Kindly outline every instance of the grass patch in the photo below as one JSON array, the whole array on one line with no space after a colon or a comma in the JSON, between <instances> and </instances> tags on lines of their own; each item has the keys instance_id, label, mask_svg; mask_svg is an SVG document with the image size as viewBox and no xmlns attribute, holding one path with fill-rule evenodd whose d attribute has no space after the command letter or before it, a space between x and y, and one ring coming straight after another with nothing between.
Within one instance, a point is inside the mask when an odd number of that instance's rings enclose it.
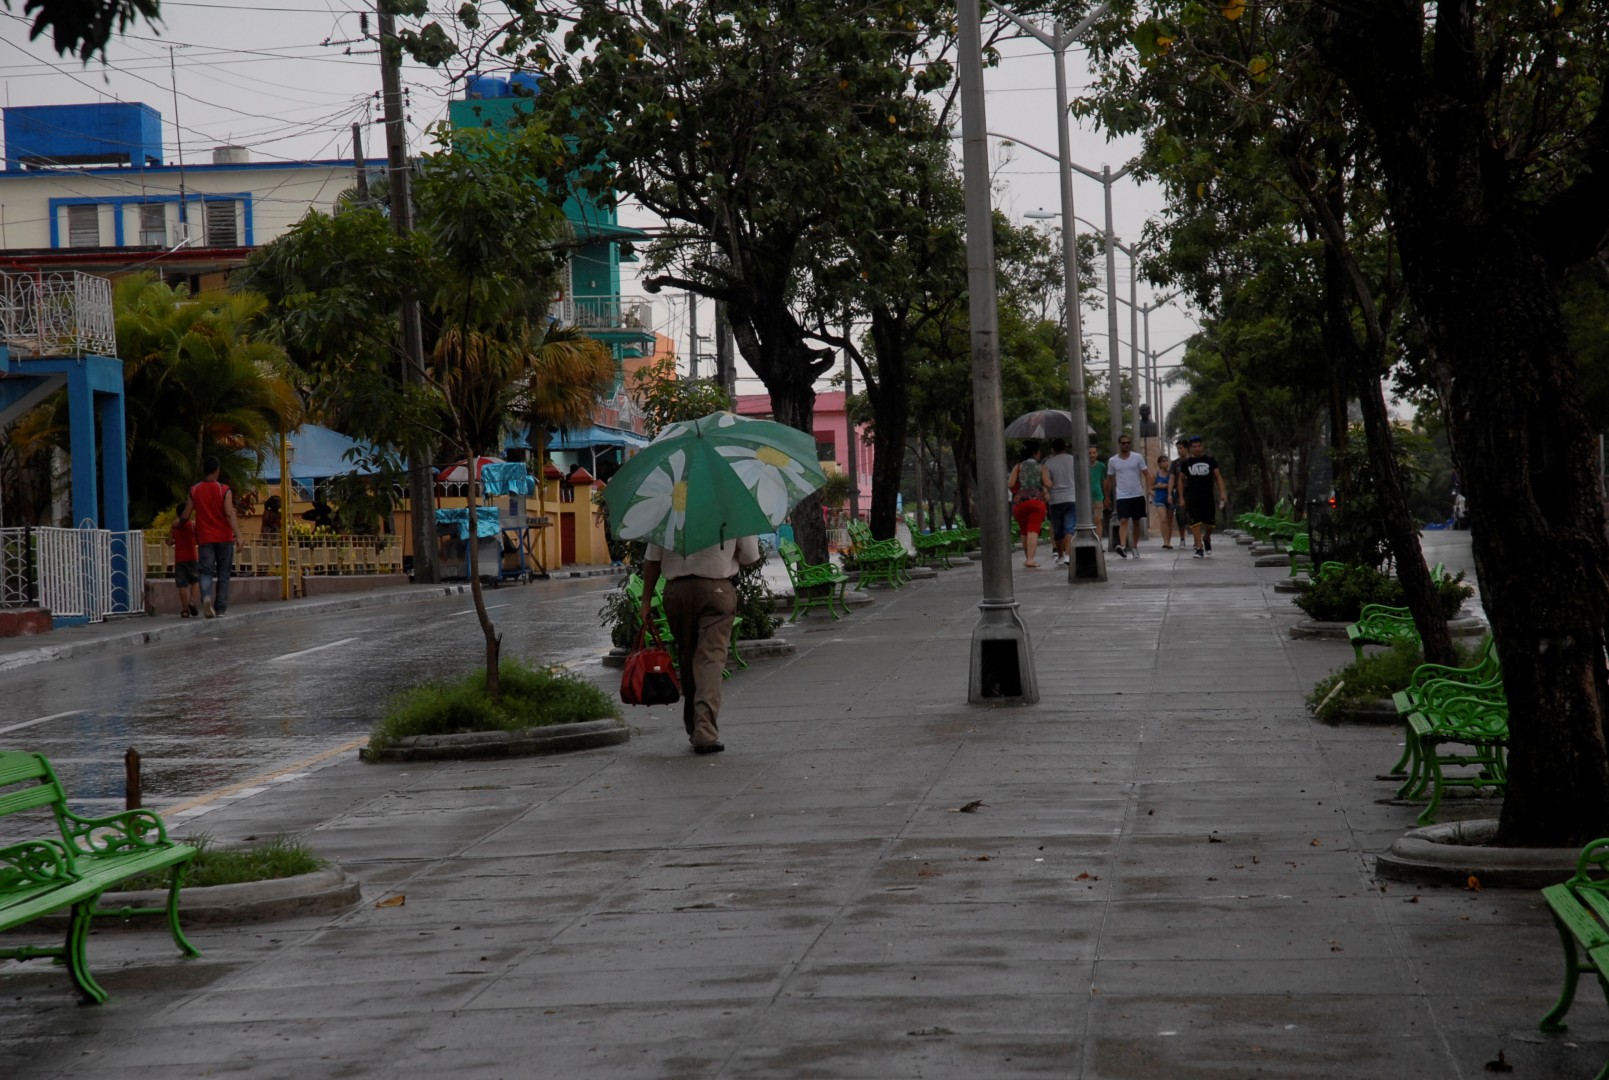
<instances>
[{"instance_id":1,"label":"grass patch","mask_svg":"<svg viewBox=\"0 0 1609 1080\"><path fill-rule=\"evenodd\" d=\"M204 835L182 841L196 847L197 853L186 872L184 885L188 888L215 886L278 879L314 872L325 867L328 863L294 837L280 833L255 846L243 848L215 846L210 836ZM170 871L162 870L138 877L118 886L119 892L168 888Z\"/></svg>"},{"instance_id":2,"label":"grass patch","mask_svg":"<svg viewBox=\"0 0 1609 1080\"><path fill-rule=\"evenodd\" d=\"M513 661L500 666L502 697L496 703L486 696L484 670L451 682L429 682L395 695L371 737L370 748L381 749L407 737L505 730L509 731L618 717L620 712L614 702L593 684L573 674L532 668Z\"/></svg>"},{"instance_id":3,"label":"grass patch","mask_svg":"<svg viewBox=\"0 0 1609 1080\"><path fill-rule=\"evenodd\" d=\"M1373 703L1407 687L1416 668L1424 662L1419 644L1403 641L1379 653L1368 654L1360 661L1355 661L1321 679L1306 696L1306 705L1319 719L1330 720L1345 711ZM1475 664L1479 656L1479 648L1454 642L1458 666ZM1337 684L1343 684L1337 692Z\"/></svg>"}]
</instances>

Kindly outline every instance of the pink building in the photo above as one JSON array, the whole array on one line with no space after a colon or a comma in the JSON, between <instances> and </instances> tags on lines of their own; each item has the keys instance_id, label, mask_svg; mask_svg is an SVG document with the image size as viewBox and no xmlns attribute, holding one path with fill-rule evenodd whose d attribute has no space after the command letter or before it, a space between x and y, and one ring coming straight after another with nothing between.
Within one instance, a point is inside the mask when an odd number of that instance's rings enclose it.
<instances>
[{"instance_id":1,"label":"pink building","mask_svg":"<svg viewBox=\"0 0 1609 1080\"><path fill-rule=\"evenodd\" d=\"M817 393L814 410L814 436L818 446L818 456L827 472L849 473L849 425L845 407L845 393L841 391ZM856 475L852 479L859 491L860 516L864 518L869 514L872 483L873 448L865 424L859 424L856 431L855 468ZM772 419L771 402L767 394L737 396L736 411L742 415Z\"/></svg>"}]
</instances>

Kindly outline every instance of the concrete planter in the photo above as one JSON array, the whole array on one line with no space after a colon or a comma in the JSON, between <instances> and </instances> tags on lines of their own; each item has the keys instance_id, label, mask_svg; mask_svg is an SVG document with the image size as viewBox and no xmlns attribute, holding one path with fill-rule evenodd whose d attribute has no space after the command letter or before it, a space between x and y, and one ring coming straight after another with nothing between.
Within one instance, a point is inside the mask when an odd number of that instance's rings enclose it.
<instances>
[{"instance_id":1,"label":"concrete planter","mask_svg":"<svg viewBox=\"0 0 1609 1080\"><path fill-rule=\"evenodd\" d=\"M1390 699L1381 698L1352 708L1339 710L1333 717L1320 721L1332 725L1358 725L1395 726L1401 724L1401 717Z\"/></svg>"},{"instance_id":2,"label":"concrete planter","mask_svg":"<svg viewBox=\"0 0 1609 1080\"><path fill-rule=\"evenodd\" d=\"M1295 639L1347 640L1347 628L1352 623L1309 620L1303 619L1290 628L1290 636ZM1479 637L1487 632L1487 625L1483 619L1471 616L1460 616L1448 621L1449 633L1455 637Z\"/></svg>"},{"instance_id":3,"label":"concrete planter","mask_svg":"<svg viewBox=\"0 0 1609 1080\"><path fill-rule=\"evenodd\" d=\"M360 884L338 867L332 866L314 872L285 878L206 887L183 887L180 896L181 923L184 927L234 925L342 911L354 906L361 898ZM167 889L104 893L97 906L102 909L164 907L167 899ZM95 923L95 931L123 929L166 929L166 916L138 916L122 920L102 919ZM69 918L64 914L54 914L29 925L53 929L65 929Z\"/></svg>"},{"instance_id":4,"label":"concrete planter","mask_svg":"<svg viewBox=\"0 0 1609 1080\"><path fill-rule=\"evenodd\" d=\"M1468 887L1468 879L1474 875L1482 887L1537 888L1563 881L1573 873L1579 853L1577 848L1505 848L1491 845L1499 823L1494 819L1479 819L1414 828L1393 843L1389 850L1377 857L1376 874L1381 877L1420 884Z\"/></svg>"},{"instance_id":5,"label":"concrete planter","mask_svg":"<svg viewBox=\"0 0 1609 1080\"><path fill-rule=\"evenodd\" d=\"M613 718L514 731L475 732L448 735L408 737L377 751L366 746L359 749L359 758L366 762L400 762L494 758L553 754L618 745L630 740L630 728L623 722Z\"/></svg>"}]
</instances>

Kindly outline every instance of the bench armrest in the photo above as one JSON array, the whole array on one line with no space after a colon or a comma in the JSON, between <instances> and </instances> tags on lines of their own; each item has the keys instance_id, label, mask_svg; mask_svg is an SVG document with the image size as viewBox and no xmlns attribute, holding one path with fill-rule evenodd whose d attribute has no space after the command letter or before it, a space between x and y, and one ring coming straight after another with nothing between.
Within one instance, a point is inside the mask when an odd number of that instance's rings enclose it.
<instances>
[{"instance_id":1,"label":"bench armrest","mask_svg":"<svg viewBox=\"0 0 1609 1080\"><path fill-rule=\"evenodd\" d=\"M73 880L75 876L69 852L62 844L53 840L30 840L0 848L0 892L11 886L25 884L42 885Z\"/></svg>"},{"instance_id":2,"label":"bench armrest","mask_svg":"<svg viewBox=\"0 0 1609 1080\"><path fill-rule=\"evenodd\" d=\"M1567 884L1573 886L1588 885L1601 889L1609 887L1609 837L1592 841L1583 848L1578 858L1575 873Z\"/></svg>"},{"instance_id":3,"label":"bench armrest","mask_svg":"<svg viewBox=\"0 0 1609 1080\"><path fill-rule=\"evenodd\" d=\"M169 842L162 818L151 810L136 809L101 818L86 818L65 810L61 812L59 818L64 837L75 854L97 856L152 849L168 846Z\"/></svg>"}]
</instances>

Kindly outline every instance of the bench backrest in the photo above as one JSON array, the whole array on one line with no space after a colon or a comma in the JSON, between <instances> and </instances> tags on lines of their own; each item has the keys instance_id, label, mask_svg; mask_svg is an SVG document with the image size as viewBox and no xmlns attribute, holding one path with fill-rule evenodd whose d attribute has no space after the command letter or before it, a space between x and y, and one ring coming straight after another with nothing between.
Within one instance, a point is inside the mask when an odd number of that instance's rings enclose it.
<instances>
[{"instance_id":1,"label":"bench backrest","mask_svg":"<svg viewBox=\"0 0 1609 1080\"><path fill-rule=\"evenodd\" d=\"M66 796L48 760L41 754L17 751L0 751L0 817L45 806L65 809Z\"/></svg>"}]
</instances>

